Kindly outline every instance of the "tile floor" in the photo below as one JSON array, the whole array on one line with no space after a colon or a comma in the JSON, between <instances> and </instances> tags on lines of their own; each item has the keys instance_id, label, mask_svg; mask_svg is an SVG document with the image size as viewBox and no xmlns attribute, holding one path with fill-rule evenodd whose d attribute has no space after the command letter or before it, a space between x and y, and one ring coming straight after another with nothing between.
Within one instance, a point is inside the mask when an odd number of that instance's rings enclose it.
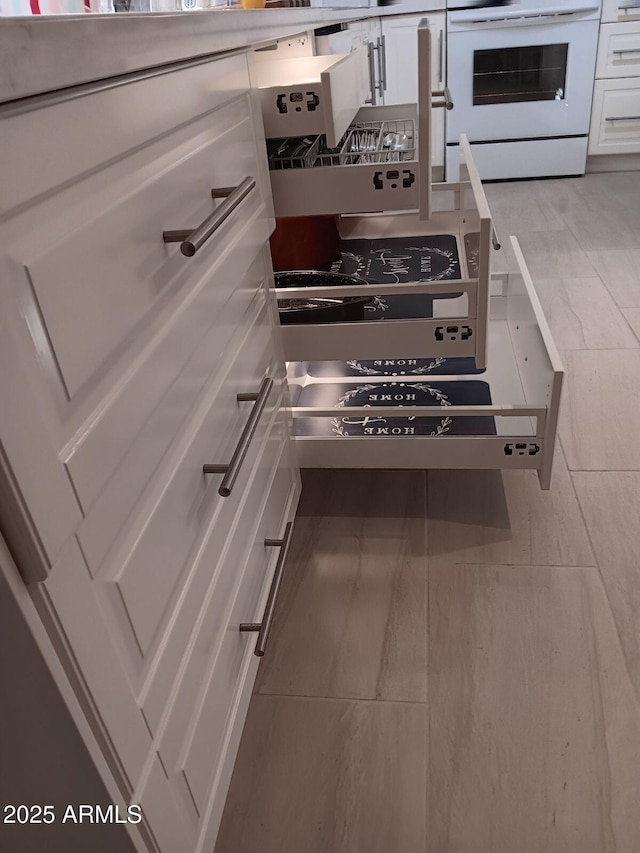
<instances>
[{"instance_id":1,"label":"tile floor","mask_svg":"<svg viewBox=\"0 0 640 853\"><path fill-rule=\"evenodd\" d=\"M487 186L487 193L502 240L511 232L519 238L568 372L552 491L543 494L532 472L304 472L304 492L269 655L261 664L215 853L640 853L640 227L640 173L592 174L584 178ZM508 246L498 263L508 269L514 260Z\"/></svg>"}]
</instances>

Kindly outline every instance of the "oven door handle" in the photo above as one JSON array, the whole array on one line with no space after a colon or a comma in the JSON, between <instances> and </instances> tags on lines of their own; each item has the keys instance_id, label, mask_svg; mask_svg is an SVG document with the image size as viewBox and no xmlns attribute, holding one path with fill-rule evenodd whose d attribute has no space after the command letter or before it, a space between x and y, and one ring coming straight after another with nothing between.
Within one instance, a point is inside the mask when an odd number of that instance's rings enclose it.
<instances>
[{"instance_id":1,"label":"oven door handle","mask_svg":"<svg viewBox=\"0 0 640 853\"><path fill-rule=\"evenodd\" d=\"M566 11L559 6L543 13L526 15L521 12L498 12L482 17L469 17L468 13L463 15L449 14L449 24L463 24L467 26L492 24L512 27L538 25L555 21L559 23L587 14L599 13L599 7L592 5Z\"/></svg>"}]
</instances>

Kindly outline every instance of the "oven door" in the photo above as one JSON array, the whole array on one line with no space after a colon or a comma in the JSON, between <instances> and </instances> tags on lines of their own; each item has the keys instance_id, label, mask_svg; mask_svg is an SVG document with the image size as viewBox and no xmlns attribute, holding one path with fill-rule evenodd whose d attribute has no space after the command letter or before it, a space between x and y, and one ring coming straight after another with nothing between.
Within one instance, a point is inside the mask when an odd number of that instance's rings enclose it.
<instances>
[{"instance_id":1,"label":"oven door","mask_svg":"<svg viewBox=\"0 0 640 853\"><path fill-rule=\"evenodd\" d=\"M598 39L598 20L570 19L563 23L554 15L494 21L481 20L470 21L468 11L449 15L448 58L448 82L455 99L455 109L447 114L447 142L454 143L464 131L472 142L555 137L588 134L592 89ZM464 25L456 24L456 16L465 16Z\"/></svg>"}]
</instances>

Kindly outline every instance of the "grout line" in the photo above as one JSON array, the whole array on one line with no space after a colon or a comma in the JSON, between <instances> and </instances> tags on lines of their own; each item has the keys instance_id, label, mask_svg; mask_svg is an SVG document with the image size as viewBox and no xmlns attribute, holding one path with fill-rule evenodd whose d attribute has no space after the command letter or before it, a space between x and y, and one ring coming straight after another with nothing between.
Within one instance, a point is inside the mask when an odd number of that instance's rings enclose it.
<instances>
[{"instance_id":1,"label":"grout line","mask_svg":"<svg viewBox=\"0 0 640 853\"><path fill-rule=\"evenodd\" d=\"M479 568L498 567L518 569L527 568L537 568L542 569L547 568L570 569L588 569L597 568L596 562L592 565L586 565L583 563L570 564L564 563L541 563L523 562L519 563L499 562L492 561L484 563L476 560L459 561L455 560L448 560L440 555L436 561L438 567L445 566L464 566L470 568Z\"/></svg>"},{"instance_id":2,"label":"grout line","mask_svg":"<svg viewBox=\"0 0 640 853\"><path fill-rule=\"evenodd\" d=\"M415 700L387 699L381 699L364 697L332 696L289 694L266 692L255 692L251 697L264 697L312 702L320 701L325 702L341 702L364 703L372 705L390 705L413 706L421 708L425 708L428 703Z\"/></svg>"},{"instance_id":3,"label":"grout line","mask_svg":"<svg viewBox=\"0 0 640 853\"><path fill-rule=\"evenodd\" d=\"M629 671L628 661L624 652L625 646L621 635L620 628L609 594L608 588L603 575L590 531L578 495L572 473L570 472L571 483L592 552L601 588L607 603L610 617L614 627L625 668L631 684L631 690L640 701L640 693L637 689Z\"/></svg>"}]
</instances>

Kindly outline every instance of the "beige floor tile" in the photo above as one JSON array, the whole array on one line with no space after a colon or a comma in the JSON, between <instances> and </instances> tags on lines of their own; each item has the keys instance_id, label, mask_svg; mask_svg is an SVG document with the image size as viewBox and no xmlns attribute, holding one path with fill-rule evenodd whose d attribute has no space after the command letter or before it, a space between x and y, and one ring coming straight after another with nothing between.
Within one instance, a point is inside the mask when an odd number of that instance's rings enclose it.
<instances>
[{"instance_id":1,"label":"beige floor tile","mask_svg":"<svg viewBox=\"0 0 640 853\"><path fill-rule=\"evenodd\" d=\"M640 308L622 308L622 313L640 342Z\"/></svg>"},{"instance_id":2,"label":"beige floor tile","mask_svg":"<svg viewBox=\"0 0 640 853\"><path fill-rule=\"evenodd\" d=\"M588 256L596 271L613 297L618 307L623 308L629 307L640 308L640 250L627 249L629 250L589 251Z\"/></svg>"},{"instance_id":3,"label":"beige floor tile","mask_svg":"<svg viewBox=\"0 0 640 853\"><path fill-rule=\"evenodd\" d=\"M541 492L536 472L530 471L430 471L428 475L428 549L430 565L438 561L457 563L564 565L595 565L587 534L561 452L557 451L551 491Z\"/></svg>"},{"instance_id":4,"label":"beige floor tile","mask_svg":"<svg viewBox=\"0 0 640 853\"><path fill-rule=\"evenodd\" d=\"M442 565L430 571L430 682L428 852L436 853L636 853L640 847L640 816L636 798L640 785L640 709L630 683L597 569Z\"/></svg>"},{"instance_id":5,"label":"beige floor tile","mask_svg":"<svg viewBox=\"0 0 640 853\"><path fill-rule=\"evenodd\" d=\"M305 471L303 482L303 493L276 618L269 641L269 652L260 666L257 690L267 693L313 696L426 701L426 592L425 473L416 471Z\"/></svg>"},{"instance_id":6,"label":"beige floor tile","mask_svg":"<svg viewBox=\"0 0 640 853\"><path fill-rule=\"evenodd\" d=\"M425 853L427 712L424 706L405 703L382 703L258 696L252 698L215 853Z\"/></svg>"},{"instance_id":7,"label":"beige floor tile","mask_svg":"<svg viewBox=\"0 0 640 853\"><path fill-rule=\"evenodd\" d=\"M560 225L558 218L563 212L584 204L584 200L580 194L581 181L574 179L561 179L557 180L527 181L516 181L484 185L489 204L498 206L502 205L517 208L520 216L528 216L523 211L533 204L543 211L546 219Z\"/></svg>"},{"instance_id":8,"label":"beige floor tile","mask_svg":"<svg viewBox=\"0 0 640 853\"><path fill-rule=\"evenodd\" d=\"M609 350L571 351L563 353L563 361L567 372L560 417L559 435L569 470L640 470L640 442L636 441L640 420L640 349L623 350Z\"/></svg>"},{"instance_id":9,"label":"beige floor tile","mask_svg":"<svg viewBox=\"0 0 640 853\"><path fill-rule=\"evenodd\" d=\"M566 277L550 279L536 278L535 287L555 342L559 349L611 349L634 348L638 346L638 341L602 281L598 277L585 278Z\"/></svg>"},{"instance_id":10,"label":"beige floor tile","mask_svg":"<svg viewBox=\"0 0 640 853\"><path fill-rule=\"evenodd\" d=\"M587 175L575 184L579 194L588 207L599 212L619 211L621 209L629 211L638 210L638 198L640 194L640 172L630 172L607 172ZM575 209L580 209L580 205L576 205Z\"/></svg>"},{"instance_id":11,"label":"beige floor tile","mask_svg":"<svg viewBox=\"0 0 640 853\"><path fill-rule=\"evenodd\" d=\"M635 224L635 217L630 216L629 211L621 208L617 210L610 209L606 211L597 208L581 207L574 207L561 215L565 223L564 227L569 228L584 251L599 250L629 249L640 248L640 232Z\"/></svg>"},{"instance_id":12,"label":"beige floor tile","mask_svg":"<svg viewBox=\"0 0 640 853\"><path fill-rule=\"evenodd\" d=\"M517 235L528 267L533 278L576 277L591 277L595 275L594 269L589 259L570 230L560 230L558 231L547 231L525 232Z\"/></svg>"},{"instance_id":13,"label":"beige floor tile","mask_svg":"<svg viewBox=\"0 0 640 853\"><path fill-rule=\"evenodd\" d=\"M566 227L560 214L550 206L531 199L524 205L517 199L510 199L506 201L500 201L490 204L491 211L501 236L509 234L517 234L532 231L539 231L560 230Z\"/></svg>"},{"instance_id":14,"label":"beige floor tile","mask_svg":"<svg viewBox=\"0 0 640 853\"><path fill-rule=\"evenodd\" d=\"M637 694L640 698L640 472L577 472L573 477L577 494L589 531L627 662Z\"/></svg>"}]
</instances>

